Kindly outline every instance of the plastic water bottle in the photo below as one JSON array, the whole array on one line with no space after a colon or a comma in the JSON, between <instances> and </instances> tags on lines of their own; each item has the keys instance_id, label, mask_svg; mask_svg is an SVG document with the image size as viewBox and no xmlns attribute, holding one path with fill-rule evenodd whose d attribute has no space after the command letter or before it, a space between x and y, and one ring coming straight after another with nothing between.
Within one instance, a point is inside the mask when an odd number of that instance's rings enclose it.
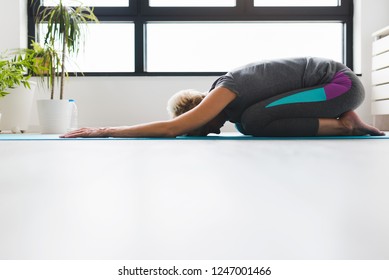
<instances>
[{"instance_id":1,"label":"plastic water bottle","mask_svg":"<svg viewBox=\"0 0 389 280\"><path fill-rule=\"evenodd\" d=\"M70 122L69 131L74 130L78 128L78 109L75 100L71 99L69 101L69 105L71 106L70 113Z\"/></svg>"}]
</instances>

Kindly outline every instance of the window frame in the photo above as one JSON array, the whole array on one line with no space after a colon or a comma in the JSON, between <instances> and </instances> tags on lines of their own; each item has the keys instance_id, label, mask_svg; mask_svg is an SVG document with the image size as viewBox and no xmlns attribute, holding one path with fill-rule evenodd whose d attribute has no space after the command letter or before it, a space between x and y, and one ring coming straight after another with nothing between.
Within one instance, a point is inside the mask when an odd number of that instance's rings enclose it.
<instances>
[{"instance_id":1,"label":"window frame","mask_svg":"<svg viewBox=\"0 0 389 280\"><path fill-rule=\"evenodd\" d=\"M146 47L145 35L147 22L246 22L286 22L290 21L303 22L317 21L320 22L338 22L343 24L343 61L349 68L353 69L353 0L339 0L339 6L311 7L254 7L254 0L237 0L237 5L234 7L149 7L149 0L131 0L128 7L95 7L94 12L101 22L122 22L124 21L133 22L135 27L135 50L134 54L135 58L135 72L87 72L82 74L85 76L215 76L224 74L226 72L148 72L144 70L146 67ZM35 17L38 5L28 5L28 38L35 38Z\"/></svg>"}]
</instances>

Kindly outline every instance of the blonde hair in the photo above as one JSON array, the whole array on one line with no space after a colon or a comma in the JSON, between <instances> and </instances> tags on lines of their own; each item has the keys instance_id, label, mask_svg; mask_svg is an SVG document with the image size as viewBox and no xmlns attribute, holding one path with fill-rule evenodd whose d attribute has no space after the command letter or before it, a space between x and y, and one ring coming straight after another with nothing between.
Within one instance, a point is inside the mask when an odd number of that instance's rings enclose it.
<instances>
[{"instance_id":1,"label":"blonde hair","mask_svg":"<svg viewBox=\"0 0 389 280\"><path fill-rule=\"evenodd\" d=\"M171 118L174 118L192 109L198 105L204 99L206 95L205 94L195 90L191 89L187 89L178 92L171 97L168 102L167 107L168 112Z\"/></svg>"}]
</instances>

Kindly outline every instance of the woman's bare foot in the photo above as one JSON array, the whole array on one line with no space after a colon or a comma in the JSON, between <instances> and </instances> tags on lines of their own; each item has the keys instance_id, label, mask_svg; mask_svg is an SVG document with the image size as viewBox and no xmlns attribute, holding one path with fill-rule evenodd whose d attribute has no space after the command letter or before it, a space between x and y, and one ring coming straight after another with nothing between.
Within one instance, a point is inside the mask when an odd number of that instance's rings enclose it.
<instances>
[{"instance_id":1,"label":"woman's bare foot","mask_svg":"<svg viewBox=\"0 0 389 280\"><path fill-rule=\"evenodd\" d=\"M369 125L363 122L359 117L354 111L350 111L345 113L340 116L339 120L344 127L349 131L349 135L365 135L369 134L373 136L383 136L386 134L375 127Z\"/></svg>"}]
</instances>

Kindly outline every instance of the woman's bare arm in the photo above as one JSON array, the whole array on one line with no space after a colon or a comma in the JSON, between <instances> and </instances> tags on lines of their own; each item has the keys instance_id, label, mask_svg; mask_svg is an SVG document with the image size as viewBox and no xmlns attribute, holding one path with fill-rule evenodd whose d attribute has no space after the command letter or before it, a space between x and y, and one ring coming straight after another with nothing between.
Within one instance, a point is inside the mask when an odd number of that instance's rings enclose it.
<instances>
[{"instance_id":1,"label":"woman's bare arm","mask_svg":"<svg viewBox=\"0 0 389 280\"><path fill-rule=\"evenodd\" d=\"M174 137L185 134L206 124L214 118L231 102L236 98L236 94L226 88L220 87L211 91L198 106L174 119L165 121L159 121L131 126L97 128L83 128L67 133L61 137L65 138L86 137Z\"/></svg>"}]
</instances>

